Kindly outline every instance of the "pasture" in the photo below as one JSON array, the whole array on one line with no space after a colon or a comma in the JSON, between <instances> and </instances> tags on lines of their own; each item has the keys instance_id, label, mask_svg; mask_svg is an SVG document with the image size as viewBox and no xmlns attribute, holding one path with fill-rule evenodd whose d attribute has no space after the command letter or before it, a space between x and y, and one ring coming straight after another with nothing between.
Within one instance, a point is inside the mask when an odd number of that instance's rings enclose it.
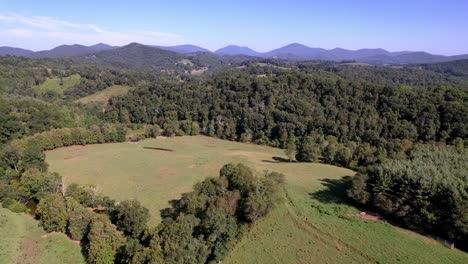
<instances>
[{"instance_id":1,"label":"pasture","mask_svg":"<svg viewBox=\"0 0 468 264\"><path fill-rule=\"evenodd\" d=\"M80 83L80 79L81 77L77 74L75 74L70 76L62 78L62 82L60 78L51 78L47 79L44 83L41 84L33 87L33 88L37 93L42 94L43 94L49 91L52 91L58 94L63 94L63 91Z\"/></svg>"},{"instance_id":2,"label":"pasture","mask_svg":"<svg viewBox=\"0 0 468 264\"><path fill-rule=\"evenodd\" d=\"M467 263L468 255L457 250L450 250L436 241L419 235L413 232L397 228L383 221L373 221L356 217L358 210L350 204L344 195L344 184L343 177L351 176L355 173L347 169L321 164L284 162L285 158L283 151L275 148L227 141L201 136L194 137L183 137L150 139L134 143L123 143L68 147L47 152L47 161L50 165L50 171L57 172L64 176L66 184L73 183L98 185L103 193L117 200L130 199L137 199L150 210L152 217L150 225L154 226L160 222L159 211L168 206L168 201L180 197L181 193L190 191L193 184L208 176L216 176L221 166L229 162L241 162L252 167L260 173L265 170L283 172L286 176L285 198L283 202L267 217L258 222L235 247L224 263L426 263Z\"/></svg>"},{"instance_id":3,"label":"pasture","mask_svg":"<svg viewBox=\"0 0 468 264\"><path fill-rule=\"evenodd\" d=\"M115 96L123 95L128 93L127 92L131 89L130 88L129 86L118 85L114 85L103 90L95 93L91 95L78 99L77 102L85 103L96 102L102 102L100 103L106 104L110 97Z\"/></svg>"},{"instance_id":4,"label":"pasture","mask_svg":"<svg viewBox=\"0 0 468 264\"><path fill-rule=\"evenodd\" d=\"M0 264L9 264L13 263L30 264L66 264L74 264L85 263L85 260L81 253L80 245L72 241L63 234L52 233L48 234L40 227L38 222L32 218L32 216L14 213L4 208L0 208Z\"/></svg>"}]
</instances>

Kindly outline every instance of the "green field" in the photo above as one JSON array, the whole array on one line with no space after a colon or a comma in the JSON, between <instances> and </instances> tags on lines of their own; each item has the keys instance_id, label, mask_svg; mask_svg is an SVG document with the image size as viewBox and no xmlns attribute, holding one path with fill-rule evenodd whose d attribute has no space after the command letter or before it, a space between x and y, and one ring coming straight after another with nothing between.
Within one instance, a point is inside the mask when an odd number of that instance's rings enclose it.
<instances>
[{"instance_id":1,"label":"green field","mask_svg":"<svg viewBox=\"0 0 468 264\"><path fill-rule=\"evenodd\" d=\"M80 263L85 263L85 260L81 253L80 245L75 243L63 234L54 234L56 233L47 234L43 229L38 226L38 222L30 216L18 214L12 212L6 209L0 207L0 264L9 264L13 263L30 264L42 263L44 264L67 263L71 264Z\"/></svg>"},{"instance_id":2,"label":"green field","mask_svg":"<svg viewBox=\"0 0 468 264\"><path fill-rule=\"evenodd\" d=\"M60 172L65 178L65 183L96 184L101 187L102 193L118 200L129 199L137 199L150 209L152 216L151 224L155 225L160 221L159 210L168 206L168 200L178 198L180 194L191 190L193 184L207 176L216 176L222 165L229 162L242 162L254 168L259 172L266 170L282 172L286 175L285 199L269 216L257 223L239 243L224 263L422 263L468 263L468 255L457 250L451 250L430 239L409 231L400 229L381 221L365 220L354 216L359 210L346 204L342 177L355 174L351 170L321 164L280 162L284 156L283 151L275 148L232 142L201 136L191 137L161 138L142 141L135 144L125 143L69 147L47 152L47 161L50 165L50 171ZM168 151L144 149L145 146L174 150Z\"/></svg>"},{"instance_id":3,"label":"green field","mask_svg":"<svg viewBox=\"0 0 468 264\"><path fill-rule=\"evenodd\" d=\"M79 99L76 101L79 102L83 103L98 102L107 103L108 99L113 96L123 95L128 93L127 92L130 90L130 86L114 85L96 93Z\"/></svg>"},{"instance_id":4,"label":"green field","mask_svg":"<svg viewBox=\"0 0 468 264\"><path fill-rule=\"evenodd\" d=\"M37 86L32 87L37 93L42 94L46 93L48 91L52 91L58 94L63 94L63 91L80 83L80 77L77 73L73 75L63 78L63 83L61 86L60 83L61 83L60 78L52 78L48 79L43 83Z\"/></svg>"}]
</instances>

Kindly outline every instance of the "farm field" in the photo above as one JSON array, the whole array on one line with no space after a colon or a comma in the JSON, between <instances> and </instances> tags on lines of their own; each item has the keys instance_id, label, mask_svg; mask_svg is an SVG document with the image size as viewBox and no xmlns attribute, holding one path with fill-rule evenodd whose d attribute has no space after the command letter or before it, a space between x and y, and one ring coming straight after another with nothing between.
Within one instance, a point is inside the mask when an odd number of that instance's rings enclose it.
<instances>
[{"instance_id":1,"label":"farm field","mask_svg":"<svg viewBox=\"0 0 468 264\"><path fill-rule=\"evenodd\" d=\"M48 91L52 91L58 94L63 94L63 91L80 83L80 79L81 77L77 74L76 74L63 78L63 83L64 84L60 85L60 78L56 78L48 79L43 83L37 86L32 87L37 93L42 94L46 93Z\"/></svg>"},{"instance_id":2,"label":"farm field","mask_svg":"<svg viewBox=\"0 0 468 264\"><path fill-rule=\"evenodd\" d=\"M108 99L113 96L123 95L128 93L127 92L131 89L130 88L129 86L118 85L114 85L103 90L95 93L91 95L78 99L77 102L86 103L94 102L98 102L107 103Z\"/></svg>"},{"instance_id":3,"label":"farm field","mask_svg":"<svg viewBox=\"0 0 468 264\"><path fill-rule=\"evenodd\" d=\"M81 253L80 245L75 243L63 234L47 234L39 225L39 223L30 216L14 213L4 208L0 208L0 264L20 263L23 264L60 264L58 263L74 264L85 263L85 260Z\"/></svg>"},{"instance_id":4,"label":"farm field","mask_svg":"<svg viewBox=\"0 0 468 264\"><path fill-rule=\"evenodd\" d=\"M123 143L68 147L47 152L47 161L50 166L49 170L60 173L65 179L65 183L96 184L102 189L102 193L117 200L136 199L149 208L152 215L151 226L160 222L159 211L168 206L168 201L179 197L181 193L190 191L193 184L208 176L216 176L221 166L229 162L241 162L252 167L260 173L265 170L283 172L286 176L285 199L269 216L263 219L240 241L224 263L411 263L467 263L468 257L466 253L444 247L438 242L409 231L400 229L382 221L372 221L359 218L355 216L359 211L348 204L343 194L344 188L343 177L351 176L355 173L347 169L321 164L280 162L285 157L282 150L274 148L221 140L202 136L184 137L149 139L134 144ZM145 147L165 149L173 151L145 149Z\"/></svg>"}]
</instances>

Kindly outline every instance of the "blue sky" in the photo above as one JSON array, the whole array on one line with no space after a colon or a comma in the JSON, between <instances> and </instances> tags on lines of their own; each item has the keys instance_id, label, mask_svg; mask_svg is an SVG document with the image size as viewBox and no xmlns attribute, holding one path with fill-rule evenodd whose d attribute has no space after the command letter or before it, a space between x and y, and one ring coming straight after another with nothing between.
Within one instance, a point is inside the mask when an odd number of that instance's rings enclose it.
<instances>
[{"instance_id":1,"label":"blue sky","mask_svg":"<svg viewBox=\"0 0 468 264\"><path fill-rule=\"evenodd\" d=\"M391 51L410 50L424 50L432 53L449 55L468 53L468 1L406 0L378 1L358 0L338 1L334 0L320 1L311 0L265 1L184 1L180 0L166 1L116 1L82 1L40 1L0 0L0 46L15 46L35 50L48 49L61 44L72 44L76 43L89 45L101 42L116 45L122 45L132 42L157 45L195 44L214 50L229 44L247 46L259 51L266 51L294 42L301 43L312 47L333 48L338 47L350 49L371 48L383 48Z\"/></svg>"}]
</instances>

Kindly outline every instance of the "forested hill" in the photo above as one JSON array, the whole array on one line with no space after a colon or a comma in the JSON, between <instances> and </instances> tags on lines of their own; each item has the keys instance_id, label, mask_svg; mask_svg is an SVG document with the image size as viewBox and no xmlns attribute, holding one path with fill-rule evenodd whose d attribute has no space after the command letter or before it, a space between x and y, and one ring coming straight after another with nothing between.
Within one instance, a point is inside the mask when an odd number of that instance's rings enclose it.
<instances>
[{"instance_id":1,"label":"forested hill","mask_svg":"<svg viewBox=\"0 0 468 264\"><path fill-rule=\"evenodd\" d=\"M431 64L424 64L420 65L421 68L426 70L433 71L439 73L449 74L449 75L461 77L467 80L468 80L468 60L466 59L464 60L459 60L450 62Z\"/></svg>"},{"instance_id":2,"label":"forested hill","mask_svg":"<svg viewBox=\"0 0 468 264\"><path fill-rule=\"evenodd\" d=\"M237 72L217 75L204 81L189 81L178 84L158 84L130 93L126 96L112 98L106 110L107 119L114 122L133 123L150 123L166 126L173 121L192 120L199 122L205 133L233 140L253 141L258 143L282 146L288 135L292 134L300 136L314 132L335 136L342 142L353 141L369 143L373 145L382 146L393 140L427 141L432 140L452 140L458 137L467 139L468 127L467 106L468 90L456 88L402 87L391 85L382 86L364 82L344 80L340 78L324 78L313 74L293 71L271 76L259 77Z\"/></svg>"},{"instance_id":3,"label":"forested hill","mask_svg":"<svg viewBox=\"0 0 468 264\"><path fill-rule=\"evenodd\" d=\"M164 50L135 43L133 43L120 48L99 52L86 56L84 61L93 63L106 64L123 67L163 66L169 64L175 64L184 57L178 53L172 51Z\"/></svg>"}]
</instances>

